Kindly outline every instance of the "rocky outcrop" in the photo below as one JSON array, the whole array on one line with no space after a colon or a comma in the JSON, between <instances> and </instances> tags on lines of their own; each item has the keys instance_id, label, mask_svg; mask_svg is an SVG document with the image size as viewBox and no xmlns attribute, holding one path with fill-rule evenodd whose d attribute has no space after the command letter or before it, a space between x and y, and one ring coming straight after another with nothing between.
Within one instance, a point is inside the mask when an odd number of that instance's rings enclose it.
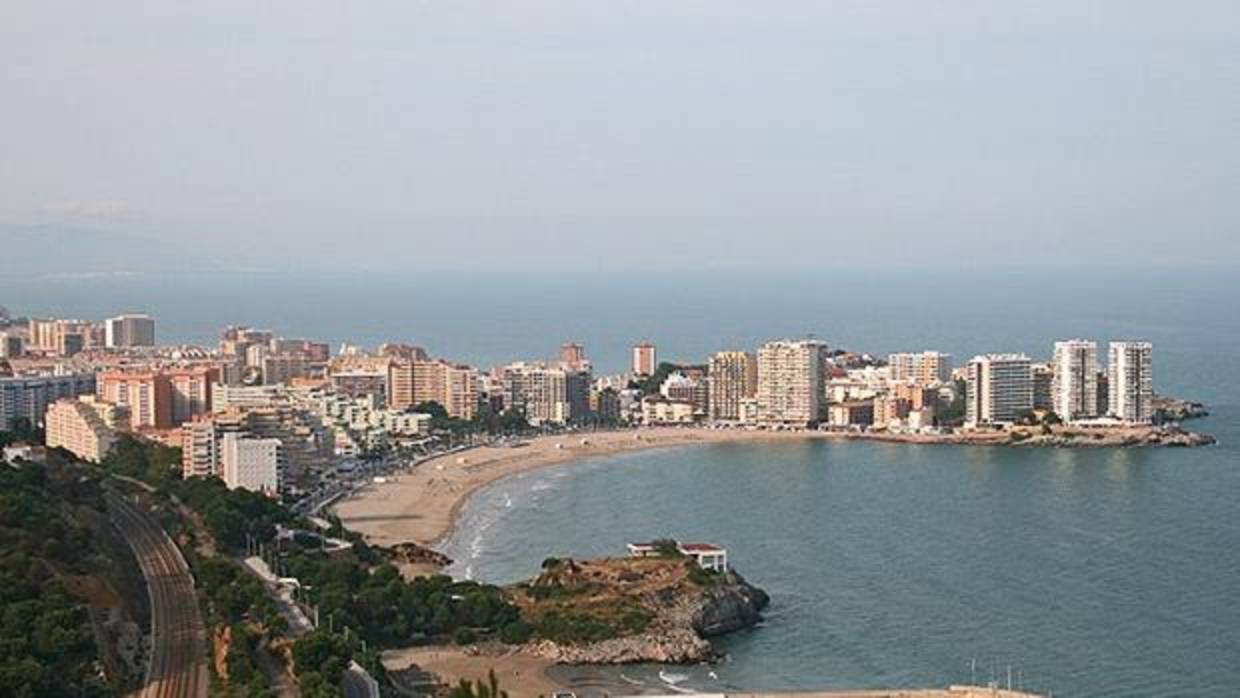
<instances>
[{"instance_id":1,"label":"rocky outcrop","mask_svg":"<svg viewBox=\"0 0 1240 698\"><path fill-rule=\"evenodd\" d=\"M1156 423L1176 422L1208 416L1209 412L1205 405L1199 402L1155 395L1152 402Z\"/></svg>"},{"instance_id":2,"label":"rocky outcrop","mask_svg":"<svg viewBox=\"0 0 1240 698\"><path fill-rule=\"evenodd\" d=\"M705 573L690 560L681 557L634 559L630 558L587 561L561 560L548 561L546 572L530 582L511 589L511 597L534 626L551 621L561 623L571 617L581 624L610 623L614 636L586 641L574 641L570 636L547 640L548 632L528 646L528 651L553 661L573 664L688 663L717 659L715 651L708 638L754 626L762 620L762 611L770 604L769 596L734 572Z\"/></svg>"},{"instance_id":3,"label":"rocky outcrop","mask_svg":"<svg viewBox=\"0 0 1240 698\"><path fill-rule=\"evenodd\" d=\"M1067 433L1062 432L1012 440L1010 445L1029 447L1085 448L1101 447L1197 447L1210 445L1216 443L1215 437L1206 434L1188 431L1175 427L1150 427L1134 429L1085 431Z\"/></svg>"},{"instance_id":4,"label":"rocky outcrop","mask_svg":"<svg viewBox=\"0 0 1240 698\"><path fill-rule=\"evenodd\" d=\"M452 559L446 555L430 548L411 542L403 542L384 549L391 560L398 563L431 565L442 568L452 564Z\"/></svg>"},{"instance_id":5,"label":"rocky outcrop","mask_svg":"<svg viewBox=\"0 0 1240 698\"><path fill-rule=\"evenodd\" d=\"M712 637L751 627L762 620L762 612L769 604L770 600L766 592L749 584L737 573L730 572L731 582L707 589L697 611L693 614L692 625L697 634L703 637Z\"/></svg>"}]
</instances>

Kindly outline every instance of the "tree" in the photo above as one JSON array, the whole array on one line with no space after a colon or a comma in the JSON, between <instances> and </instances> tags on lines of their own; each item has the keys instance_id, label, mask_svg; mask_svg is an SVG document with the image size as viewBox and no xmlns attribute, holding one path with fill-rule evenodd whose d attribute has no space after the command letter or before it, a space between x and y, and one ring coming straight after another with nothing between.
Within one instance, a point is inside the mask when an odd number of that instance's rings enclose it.
<instances>
[{"instance_id":1,"label":"tree","mask_svg":"<svg viewBox=\"0 0 1240 698\"><path fill-rule=\"evenodd\" d=\"M488 671L488 677L485 682L481 680L473 682L463 679L449 694L449 698L508 698L508 692L500 689L494 670Z\"/></svg>"}]
</instances>

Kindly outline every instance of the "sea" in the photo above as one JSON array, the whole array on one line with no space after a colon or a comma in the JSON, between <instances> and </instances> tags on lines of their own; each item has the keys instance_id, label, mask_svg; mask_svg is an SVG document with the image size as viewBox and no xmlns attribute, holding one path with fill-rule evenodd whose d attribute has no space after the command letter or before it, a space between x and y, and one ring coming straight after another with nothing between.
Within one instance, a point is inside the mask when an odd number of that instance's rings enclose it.
<instances>
[{"instance_id":1,"label":"sea","mask_svg":"<svg viewBox=\"0 0 1240 698\"><path fill-rule=\"evenodd\" d=\"M1005 269L960 268L656 274L492 274L477 278L359 273L150 275L0 278L0 304L17 314L99 317L135 309L155 314L161 342L211 343L227 323L267 327L281 334L372 346L383 341L413 342L441 355L487 367L515 359L551 358L562 341L581 341L599 373L624 371L633 342L651 341L664 359L698 363L714 350L756 347L764 339L812 335L835 346L874 353L932 348L953 353L958 363L985 351L1022 351L1046 359L1056 338L1147 339L1154 343L1155 389L1164 394L1204 401L1212 413L1190 427L1216 435L1218 445L1197 449L1056 450L821 441L700 445L604 457L497 481L472 497L444 550L456 560L452 572L499 584L533 576L544 557L621 555L626 542L664 535L726 546L733 567L773 597L763 624L717 642L725 658L715 665L562 670L583 696L600 686L647 693L939 686L961 682L1009 684L1059 696L1240 696L1240 270L1233 267Z\"/></svg>"}]
</instances>

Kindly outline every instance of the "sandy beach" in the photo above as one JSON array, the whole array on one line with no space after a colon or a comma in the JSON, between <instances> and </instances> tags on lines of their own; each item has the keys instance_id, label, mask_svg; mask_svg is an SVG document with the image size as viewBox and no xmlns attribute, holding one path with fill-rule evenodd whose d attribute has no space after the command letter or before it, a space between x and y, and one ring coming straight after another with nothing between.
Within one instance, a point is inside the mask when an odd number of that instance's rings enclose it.
<instances>
[{"instance_id":1,"label":"sandy beach","mask_svg":"<svg viewBox=\"0 0 1240 698\"><path fill-rule=\"evenodd\" d=\"M790 432L731 430L699 428L653 428L624 431L557 435L532 438L512 447L479 447L429 460L410 471L391 476L382 484L367 484L336 505L334 510L345 526L364 535L369 542L382 546L411 541L424 545L435 545L449 534L458 513L471 494L483 486L507 476L569 462L582 458L605 456L645 449L709 443L824 438L845 438L838 434L808 431Z\"/></svg>"},{"instance_id":2,"label":"sandy beach","mask_svg":"<svg viewBox=\"0 0 1240 698\"><path fill-rule=\"evenodd\" d=\"M385 652L381 661L388 670L404 670L415 664L420 670L432 673L443 683L451 686L463 679L471 681L486 680L489 672L493 670L502 689L508 692L510 698L525 698L548 697L563 687L551 680L545 672L551 664L548 660L520 652L497 652L479 653L458 647L419 647Z\"/></svg>"}]
</instances>

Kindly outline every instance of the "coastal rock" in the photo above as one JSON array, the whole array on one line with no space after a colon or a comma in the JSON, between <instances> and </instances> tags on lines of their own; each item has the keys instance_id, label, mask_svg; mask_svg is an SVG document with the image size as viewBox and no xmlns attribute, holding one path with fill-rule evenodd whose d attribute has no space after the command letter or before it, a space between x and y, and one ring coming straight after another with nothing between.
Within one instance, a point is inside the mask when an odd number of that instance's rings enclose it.
<instances>
[{"instance_id":1,"label":"coastal rock","mask_svg":"<svg viewBox=\"0 0 1240 698\"><path fill-rule=\"evenodd\" d=\"M1176 422L1204 417L1209 415L1209 411L1203 403L1194 401L1155 395L1152 402L1155 415L1155 423Z\"/></svg>"},{"instance_id":2,"label":"coastal rock","mask_svg":"<svg viewBox=\"0 0 1240 698\"><path fill-rule=\"evenodd\" d=\"M762 612L769 604L770 600L766 592L747 583L738 573L729 572L734 581L707 591L692 619L693 628L701 637L712 637L751 627L762 620Z\"/></svg>"},{"instance_id":3,"label":"coastal rock","mask_svg":"<svg viewBox=\"0 0 1240 698\"><path fill-rule=\"evenodd\" d=\"M553 626L561 630L528 645L528 651L552 661L577 664L686 663L716 660L716 653L708 638L751 627L762 621L762 611L770 604L769 596L734 572L706 573L685 557L633 559L629 558L585 561L547 560L544 575L510 589L510 596L534 626ZM563 628L590 628L581 632L609 636L575 637Z\"/></svg>"},{"instance_id":4,"label":"coastal rock","mask_svg":"<svg viewBox=\"0 0 1240 698\"><path fill-rule=\"evenodd\" d=\"M1012 440L1009 445L1025 447L1088 448L1104 447L1197 447L1210 445L1216 443L1215 437L1206 434L1187 431L1177 427L1164 426L1091 432L1085 431L1030 436Z\"/></svg>"},{"instance_id":5,"label":"coastal rock","mask_svg":"<svg viewBox=\"0 0 1240 698\"><path fill-rule=\"evenodd\" d=\"M384 549L391 560L398 563L430 565L441 568L452 564L452 559L440 552L413 542L402 542Z\"/></svg>"}]
</instances>

